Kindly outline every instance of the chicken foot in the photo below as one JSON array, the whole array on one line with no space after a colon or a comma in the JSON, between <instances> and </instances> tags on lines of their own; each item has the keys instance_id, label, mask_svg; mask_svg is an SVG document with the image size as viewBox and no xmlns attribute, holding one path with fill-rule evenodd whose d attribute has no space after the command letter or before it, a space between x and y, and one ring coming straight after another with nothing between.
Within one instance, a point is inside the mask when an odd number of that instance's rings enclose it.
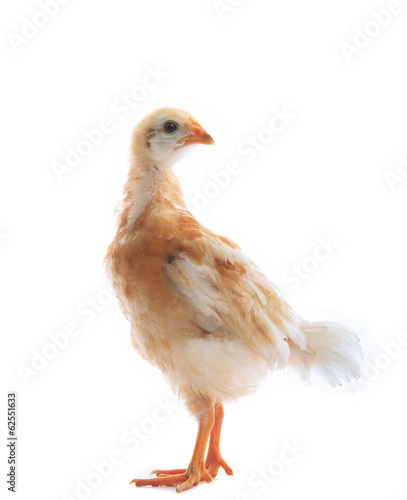
<instances>
[{"instance_id":1,"label":"chicken foot","mask_svg":"<svg viewBox=\"0 0 407 500\"><path fill-rule=\"evenodd\" d=\"M137 487L146 486L177 486L177 492L181 492L189 489L197 485L203 480L207 482L212 482L212 477L206 469L204 461L206 447L211 433L212 427L214 426L215 414L214 408L211 408L200 417L198 433L191 462L186 470L181 469L164 471L153 471L158 477L146 479L133 479L130 484L134 483Z\"/></svg>"}]
</instances>

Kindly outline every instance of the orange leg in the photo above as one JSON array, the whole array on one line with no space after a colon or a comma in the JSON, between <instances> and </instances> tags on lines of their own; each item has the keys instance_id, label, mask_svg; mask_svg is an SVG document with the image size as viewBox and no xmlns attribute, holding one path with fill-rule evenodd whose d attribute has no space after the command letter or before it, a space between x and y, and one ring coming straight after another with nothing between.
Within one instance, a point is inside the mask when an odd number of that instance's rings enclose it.
<instances>
[{"instance_id":1,"label":"orange leg","mask_svg":"<svg viewBox=\"0 0 407 500\"><path fill-rule=\"evenodd\" d=\"M220 467L222 467L228 475L233 475L233 471L224 460L220 452L220 437L224 414L223 404L217 403L214 408L215 410L215 420L211 432L207 457L205 463L205 468L213 478L216 477ZM156 470L151 473L155 474L159 477L165 477L171 475L184 474L187 469L174 469L170 470Z\"/></svg>"},{"instance_id":2,"label":"orange leg","mask_svg":"<svg viewBox=\"0 0 407 500\"><path fill-rule=\"evenodd\" d=\"M211 432L209 446L205 466L207 470L212 477L216 477L217 474L220 467L222 467L228 475L233 475L233 471L227 464L222 457L220 451L220 441L221 429L224 416L224 411L223 406L220 402L215 405L215 421Z\"/></svg>"},{"instance_id":3,"label":"orange leg","mask_svg":"<svg viewBox=\"0 0 407 500\"><path fill-rule=\"evenodd\" d=\"M205 451L214 422L214 408L211 408L200 417L198 433L192 458L190 463L188 469L161 470L153 471L158 477L147 479L134 479L130 484L134 483L137 487L144 486L177 486L177 492L181 492L196 486L202 480L208 482L212 482L212 477L206 470L204 462Z\"/></svg>"}]
</instances>

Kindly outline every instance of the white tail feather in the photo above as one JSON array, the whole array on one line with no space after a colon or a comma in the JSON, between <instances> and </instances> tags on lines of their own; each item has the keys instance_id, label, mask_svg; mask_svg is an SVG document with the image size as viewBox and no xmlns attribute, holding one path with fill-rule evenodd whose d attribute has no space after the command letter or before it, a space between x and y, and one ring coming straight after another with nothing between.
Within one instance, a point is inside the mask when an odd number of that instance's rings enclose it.
<instances>
[{"instance_id":1,"label":"white tail feather","mask_svg":"<svg viewBox=\"0 0 407 500\"><path fill-rule=\"evenodd\" d=\"M362 353L359 340L355 333L347 327L339 323L331 322L309 322L304 320L298 325L301 332L306 335L308 347L300 346L294 339L290 339L290 356L288 364L296 369L308 381L312 372L313 372L332 386L340 385L342 380L347 382L359 378L362 358Z\"/></svg>"}]
</instances>

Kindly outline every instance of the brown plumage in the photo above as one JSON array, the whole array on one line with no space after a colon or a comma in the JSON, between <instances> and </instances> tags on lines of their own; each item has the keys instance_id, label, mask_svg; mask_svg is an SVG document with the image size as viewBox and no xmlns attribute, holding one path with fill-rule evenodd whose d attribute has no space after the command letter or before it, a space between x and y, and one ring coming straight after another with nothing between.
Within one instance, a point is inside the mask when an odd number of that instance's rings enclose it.
<instances>
[{"instance_id":1,"label":"brown plumage","mask_svg":"<svg viewBox=\"0 0 407 500\"><path fill-rule=\"evenodd\" d=\"M108 250L105 262L122 310L131 325L132 344L141 356L159 368L199 422L199 431L192 459L188 469L155 471L157 477L145 480L134 480L136 485L177 485L180 492L197 484L202 480L210 481L222 466L228 474L233 473L220 454L219 443L223 414L223 402L236 399L255 390L261 380L272 370L291 365L307 379L312 370L333 385L359 375L360 351L357 337L347 328L340 324L307 322L294 313L277 289L243 253L235 243L204 228L186 208L179 184L171 169L178 156L191 144L213 144L213 140L189 114L180 110L165 108L149 114L135 129L131 148L132 158L122 207L119 212L117 233ZM209 446L206 462L204 456L208 440Z\"/></svg>"}]
</instances>

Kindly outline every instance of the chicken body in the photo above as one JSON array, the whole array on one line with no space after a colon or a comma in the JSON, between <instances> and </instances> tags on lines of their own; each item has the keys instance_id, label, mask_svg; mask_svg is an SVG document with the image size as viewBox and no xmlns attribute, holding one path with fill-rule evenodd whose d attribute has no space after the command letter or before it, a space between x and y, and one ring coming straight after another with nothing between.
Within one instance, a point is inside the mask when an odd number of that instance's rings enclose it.
<instances>
[{"instance_id":1,"label":"chicken body","mask_svg":"<svg viewBox=\"0 0 407 500\"><path fill-rule=\"evenodd\" d=\"M272 285L232 242L203 228L186 209L179 196L179 187L173 175L166 174L160 181L160 189L146 210L142 220L134 231L119 232L109 251L108 261L115 289L124 313L130 322L133 345L143 357L162 370L172 385L186 401L191 413L198 415L217 401L234 399L254 390L269 368L286 366L289 356L288 337L296 320L294 314Z\"/></svg>"},{"instance_id":2,"label":"chicken body","mask_svg":"<svg viewBox=\"0 0 407 500\"><path fill-rule=\"evenodd\" d=\"M358 375L360 352L356 336L344 326L330 323L310 323L296 315L276 288L244 254L235 243L204 228L186 208L178 182L170 168L182 148L191 143L211 144L213 140L191 116L181 110L161 109L146 117L134 131L132 149L132 160L123 205L118 218L118 231L106 254L106 266L122 310L131 325L132 344L141 356L160 369L200 424L194 456L188 469L156 472L158 477L150 480L135 480L137 486L155 484L178 485L178 492L189 488L203 479L209 481L221 466L230 474L232 472L219 453L219 440L223 414L222 403L252 392L270 371L290 365L297 368L306 379L313 369L333 385ZM166 132L165 128L169 122L176 125L177 136ZM203 465L203 454L210 435L208 460Z\"/></svg>"}]
</instances>

